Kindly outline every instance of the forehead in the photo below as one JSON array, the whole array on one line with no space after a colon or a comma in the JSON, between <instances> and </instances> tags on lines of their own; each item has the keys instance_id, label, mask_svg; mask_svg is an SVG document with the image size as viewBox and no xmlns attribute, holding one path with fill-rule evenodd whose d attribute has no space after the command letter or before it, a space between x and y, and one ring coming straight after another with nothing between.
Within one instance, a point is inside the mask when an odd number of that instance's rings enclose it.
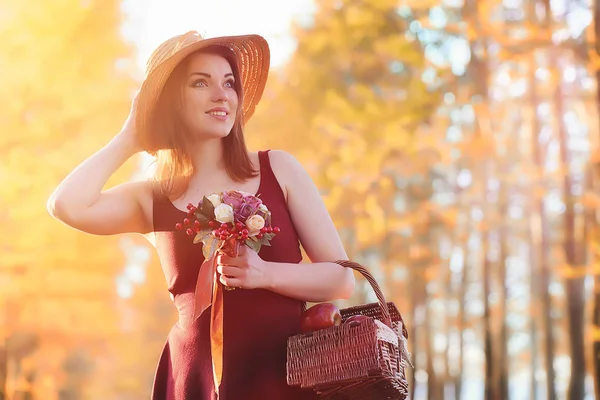
<instances>
[{"instance_id":1,"label":"forehead","mask_svg":"<svg viewBox=\"0 0 600 400\"><path fill-rule=\"evenodd\" d=\"M190 55L187 67L187 72L190 74L194 72L203 72L220 76L222 76L228 73L232 73L232 69L228 61L222 55L203 53L195 53Z\"/></svg>"}]
</instances>

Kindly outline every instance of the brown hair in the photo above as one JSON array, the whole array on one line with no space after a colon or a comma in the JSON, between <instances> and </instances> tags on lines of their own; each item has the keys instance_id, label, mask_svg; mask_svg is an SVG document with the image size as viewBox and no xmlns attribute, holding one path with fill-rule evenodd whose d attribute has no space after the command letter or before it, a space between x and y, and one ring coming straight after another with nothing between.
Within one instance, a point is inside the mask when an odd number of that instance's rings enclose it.
<instances>
[{"instance_id":1,"label":"brown hair","mask_svg":"<svg viewBox=\"0 0 600 400\"><path fill-rule=\"evenodd\" d=\"M152 124L156 133L152 138L157 143L151 143L161 150L156 151L156 171L154 175L155 186L161 195L177 198L184 194L188 188L190 180L194 172L191 152L191 137L177 112L182 106L181 84L185 78L185 72L191 55L183 60L174 70L167 81L158 101L154 111ZM223 156L226 170L229 176L236 182L242 182L254 176L258 173L252 166L244 138L243 123L243 89L238 66L233 52L224 47L212 46L192 54L202 53L219 55L225 58L230 64L234 77L234 87L238 96L238 105L235 122L229 135L223 138Z\"/></svg>"}]
</instances>

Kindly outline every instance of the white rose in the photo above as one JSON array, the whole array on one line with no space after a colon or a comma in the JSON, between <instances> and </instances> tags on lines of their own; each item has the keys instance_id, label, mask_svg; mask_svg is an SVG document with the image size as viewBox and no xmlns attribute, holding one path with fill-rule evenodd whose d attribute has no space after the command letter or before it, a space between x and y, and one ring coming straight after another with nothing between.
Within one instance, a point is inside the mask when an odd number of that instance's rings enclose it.
<instances>
[{"instance_id":1,"label":"white rose","mask_svg":"<svg viewBox=\"0 0 600 400\"><path fill-rule=\"evenodd\" d=\"M265 204L260 204L258 208L261 211L266 213L267 211L268 213L268 209Z\"/></svg>"},{"instance_id":2,"label":"white rose","mask_svg":"<svg viewBox=\"0 0 600 400\"><path fill-rule=\"evenodd\" d=\"M233 209L230 205L223 203L222 203L217 206L216 206L214 211L216 220L222 223L226 223L233 222L234 220L234 213Z\"/></svg>"},{"instance_id":3,"label":"white rose","mask_svg":"<svg viewBox=\"0 0 600 400\"><path fill-rule=\"evenodd\" d=\"M212 204L215 208L221 204L222 204L220 197L218 194L212 194L208 196L207 197L207 198Z\"/></svg>"},{"instance_id":4,"label":"white rose","mask_svg":"<svg viewBox=\"0 0 600 400\"><path fill-rule=\"evenodd\" d=\"M265 222L264 218L258 215L253 215L249 217L248 217L246 221L246 225L248 228L250 232L249 234L253 236L253 235L258 234L259 231L264 227L265 223Z\"/></svg>"}]
</instances>

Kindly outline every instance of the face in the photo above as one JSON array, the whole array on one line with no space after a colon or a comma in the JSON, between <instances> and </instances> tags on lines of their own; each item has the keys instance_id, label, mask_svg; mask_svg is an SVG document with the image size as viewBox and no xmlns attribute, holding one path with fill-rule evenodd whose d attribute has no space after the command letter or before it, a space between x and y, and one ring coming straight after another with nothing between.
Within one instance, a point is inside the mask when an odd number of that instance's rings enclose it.
<instances>
[{"instance_id":1,"label":"face","mask_svg":"<svg viewBox=\"0 0 600 400\"><path fill-rule=\"evenodd\" d=\"M223 138L231 132L237 114L238 102L238 95L234 87L235 78L229 62L221 55L197 53L190 56L184 78L183 99L183 113L182 117L189 130L200 139Z\"/></svg>"}]
</instances>

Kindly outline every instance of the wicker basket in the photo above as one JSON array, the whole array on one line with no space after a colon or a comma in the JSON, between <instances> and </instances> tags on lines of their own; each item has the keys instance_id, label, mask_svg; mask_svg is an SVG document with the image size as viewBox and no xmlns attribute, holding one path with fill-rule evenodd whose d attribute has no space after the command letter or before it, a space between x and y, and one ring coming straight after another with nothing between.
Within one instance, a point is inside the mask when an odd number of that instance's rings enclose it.
<instances>
[{"instance_id":1,"label":"wicker basket","mask_svg":"<svg viewBox=\"0 0 600 400\"><path fill-rule=\"evenodd\" d=\"M335 261L339 264L360 272L370 283L378 298L378 302L342 309L342 322L354 315L363 314L374 318L357 324L342 324L338 326L289 337L287 347L287 380L289 385L313 389L322 399L341 400L375 400L392 399L405 400L408 395L408 384L405 373L405 366L410 365L405 345L408 334L400 314L394 304L386 301L377 283L370 273L362 265L349 261Z\"/></svg>"}]
</instances>

